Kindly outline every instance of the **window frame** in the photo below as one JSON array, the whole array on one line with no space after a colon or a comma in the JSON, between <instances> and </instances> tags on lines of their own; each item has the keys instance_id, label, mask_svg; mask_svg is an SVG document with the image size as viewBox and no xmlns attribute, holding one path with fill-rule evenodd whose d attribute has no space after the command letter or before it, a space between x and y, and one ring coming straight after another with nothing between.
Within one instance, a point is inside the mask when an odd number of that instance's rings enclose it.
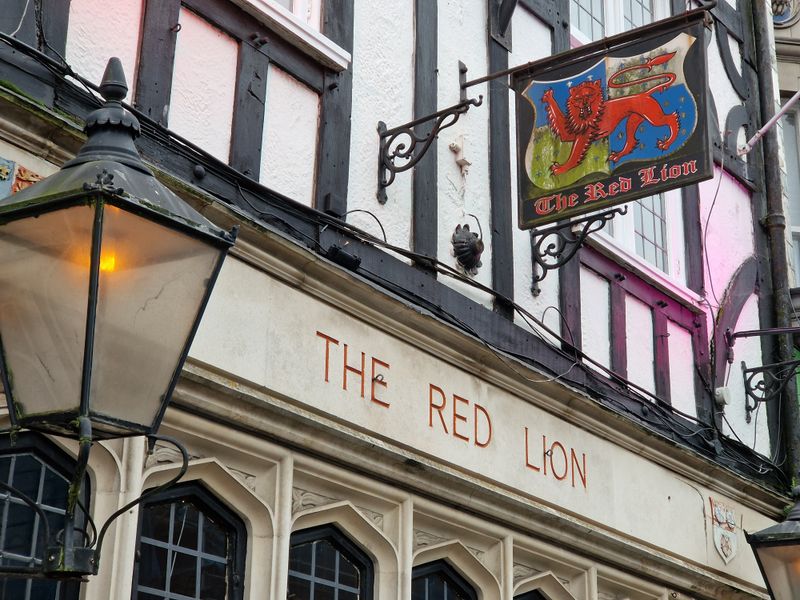
<instances>
[{"instance_id":1,"label":"window frame","mask_svg":"<svg viewBox=\"0 0 800 600\"><path fill-rule=\"evenodd\" d=\"M292 532L289 543L289 557L293 547L315 542L326 541L342 554L346 555L347 559L361 569L360 584L360 600L372 600L375 596L375 568L374 561L365 551L333 524L326 524ZM287 584L290 573L287 568Z\"/></svg>"},{"instance_id":2,"label":"window frame","mask_svg":"<svg viewBox=\"0 0 800 600\"><path fill-rule=\"evenodd\" d=\"M434 575L439 575L453 583L461 594L465 596L466 600L479 600L478 592L446 559L440 559L431 562L416 566L412 570L411 580L413 589L413 583L415 579L425 578Z\"/></svg>"},{"instance_id":3,"label":"window frame","mask_svg":"<svg viewBox=\"0 0 800 600\"><path fill-rule=\"evenodd\" d=\"M141 539L144 511L151 505L173 504L188 499L196 506L211 514L227 527L231 533L228 544L229 557L228 562L231 571L225 600L243 600L245 587L247 531L244 522L233 510L221 501L200 480L182 483L155 495L143 502L139 510L136 538L136 550L132 577L131 600L137 600L141 545Z\"/></svg>"}]
</instances>

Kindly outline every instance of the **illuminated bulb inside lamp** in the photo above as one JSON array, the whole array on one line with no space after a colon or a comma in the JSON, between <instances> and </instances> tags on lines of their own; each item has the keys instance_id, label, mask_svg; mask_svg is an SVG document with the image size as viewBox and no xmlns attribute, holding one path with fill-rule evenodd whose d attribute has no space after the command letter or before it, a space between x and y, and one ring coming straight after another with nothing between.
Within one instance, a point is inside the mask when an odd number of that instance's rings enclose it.
<instances>
[{"instance_id":1,"label":"illuminated bulb inside lamp","mask_svg":"<svg viewBox=\"0 0 800 600\"><path fill-rule=\"evenodd\" d=\"M107 272L111 272L115 271L116 267L116 255L112 253L110 254L105 254L101 255L100 262L100 271Z\"/></svg>"}]
</instances>

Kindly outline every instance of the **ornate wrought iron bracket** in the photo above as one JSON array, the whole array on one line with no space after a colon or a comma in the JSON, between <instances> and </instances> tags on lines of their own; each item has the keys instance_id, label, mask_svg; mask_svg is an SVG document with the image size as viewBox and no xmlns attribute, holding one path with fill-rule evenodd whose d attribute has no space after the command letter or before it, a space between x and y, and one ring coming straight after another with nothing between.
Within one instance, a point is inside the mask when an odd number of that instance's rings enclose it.
<instances>
[{"instance_id":1,"label":"ornate wrought iron bracket","mask_svg":"<svg viewBox=\"0 0 800 600\"><path fill-rule=\"evenodd\" d=\"M461 115L468 111L471 106L481 106L484 97L479 95L477 99L464 99L455 105L388 130L384 121L379 121L378 128L380 139L378 178L378 199L381 204L385 204L387 200L386 188L394 182L396 174L413 168L422 158L438 135L440 131L455 124ZM433 120L431 128L424 128L424 134L417 127Z\"/></svg>"},{"instance_id":2,"label":"ornate wrought iron bracket","mask_svg":"<svg viewBox=\"0 0 800 600\"><path fill-rule=\"evenodd\" d=\"M746 422L750 423L752 419L751 413L757 409L759 402L768 402L780 396L790 379L796 375L797 369L800 365L800 360L791 360L747 369L745 362L741 361L746 396L745 398Z\"/></svg>"},{"instance_id":3,"label":"ornate wrought iron bracket","mask_svg":"<svg viewBox=\"0 0 800 600\"><path fill-rule=\"evenodd\" d=\"M538 283L544 279L548 271L559 268L572 259L589 235L600 230L612 219L618 214L626 214L628 207L618 207L605 212L592 214L583 218L541 229L535 229L531 231L532 239L532 250L534 294L538 294Z\"/></svg>"}]
</instances>

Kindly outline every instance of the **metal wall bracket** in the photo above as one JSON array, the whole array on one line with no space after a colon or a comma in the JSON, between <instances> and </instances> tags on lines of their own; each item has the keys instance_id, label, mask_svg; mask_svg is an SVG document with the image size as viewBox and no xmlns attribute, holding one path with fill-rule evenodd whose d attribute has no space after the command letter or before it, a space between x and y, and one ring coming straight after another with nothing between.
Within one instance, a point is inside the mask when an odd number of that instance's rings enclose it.
<instances>
[{"instance_id":1,"label":"metal wall bracket","mask_svg":"<svg viewBox=\"0 0 800 600\"><path fill-rule=\"evenodd\" d=\"M378 174L378 188L377 197L380 204L385 204L387 200L386 188L393 183L397 174L411 169L421 160L441 130L454 125L462 114L468 111L471 106L480 106L484 100L482 95L475 99L463 97L459 103L432 114L389 129L383 121L379 121L378 128L380 140ZM432 122L430 127L421 128L417 126ZM467 71L464 67L461 77Z\"/></svg>"},{"instance_id":2,"label":"metal wall bracket","mask_svg":"<svg viewBox=\"0 0 800 600\"><path fill-rule=\"evenodd\" d=\"M381 204L385 204L387 200L386 189L395 180L396 174L413 168L422 158L440 131L455 124L461 115L468 111L471 106L481 106L484 97L480 96L476 99L467 99L457 104L432 114L393 128L388 130L383 120L378 123L378 129L380 140L378 184L378 199ZM433 120L432 128L426 134L420 134L413 128Z\"/></svg>"},{"instance_id":3,"label":"metal wall bracket","mask_svg":"<svg viewBox=\"0 0 800 600\"><path fill-rule=\"evenodd\" d=\"M541 229L532 229L532 258L534 269L534 286L544 279L548 271L559 268L572 259L587 238L589 234L600 230L612 219L618 214L626 214L628 206L615 208L602 213L597 213L578 219Z\"/></svg>"},{"instance_id":4,"label":"metal wall bracket","mask_svg":"<svg viewBox=\"0 0 800 600\"><path fill-rule=\"evenodd\" d=\"M792 377L796 375L797 369L800 365L800 360L791 360L747 369L745 362L741 361L746 396L745 398L746 422L750 423L752 419L751 413L756 410L760 402L767 402L779 397Z\"/></svg>"}]
</instances>

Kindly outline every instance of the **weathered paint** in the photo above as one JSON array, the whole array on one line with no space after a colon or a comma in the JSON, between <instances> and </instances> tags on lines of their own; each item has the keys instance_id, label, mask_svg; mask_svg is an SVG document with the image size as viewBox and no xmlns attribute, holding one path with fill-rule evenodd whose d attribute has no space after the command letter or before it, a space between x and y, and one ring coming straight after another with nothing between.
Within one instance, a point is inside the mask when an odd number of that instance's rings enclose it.
<instances>
[{"instance_id":1,"label":"weathered paint","mask_svg":"<svg viewBox=\"0 0 800 600\"><path fill-rule=\"evenodd\" d=\"M627 324L626 338L627 346L628 379L647 390L655 393L654 360L653 315L649 306L629 295L626 299L625 305Z\"/></svg>"},{"instance_id":2,"label":"weathered paint","mask_svg":"<svg viewBox=\"0 0 800 600\"><path fill-rule=\"evenodd\" d=\"M581 304L584 309L581 314L582 348L585 353L606 367L611 367L610 328L610 318L606 318L610 311L610 295L609 282L588 269L581 267Z\"/></svg>"}]
</instances>

